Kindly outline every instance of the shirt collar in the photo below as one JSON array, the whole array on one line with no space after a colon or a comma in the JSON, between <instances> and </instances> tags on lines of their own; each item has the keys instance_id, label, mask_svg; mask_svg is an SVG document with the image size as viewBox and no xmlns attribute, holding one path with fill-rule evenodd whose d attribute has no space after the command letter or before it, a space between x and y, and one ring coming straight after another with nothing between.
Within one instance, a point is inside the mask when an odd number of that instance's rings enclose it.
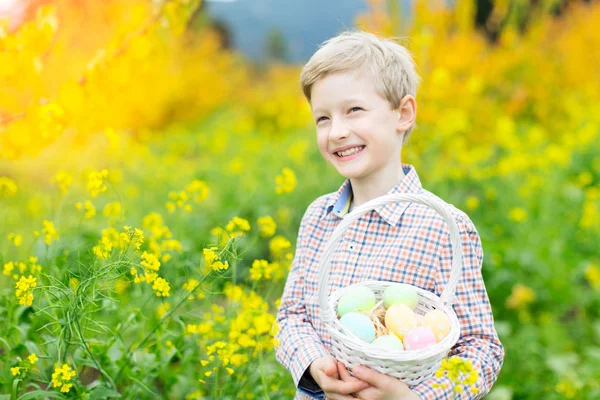
<instances>
[{"instance_id":1,"label":"shirt collar","mask_svg":"<svg viewBox=\"0 0 600 400\"><path fill-rule=\"evenodd\" d=\"M352 194L352 187L350 179L346 179L339 189L331 195L327 203L324 211L320 219L322 219L328 215L331 214L341 219L347 214ZM402 166L405 176L391 189L385 194L408 193L420 193L422 190L422 185L414 167L407 164L402 164ZM389 203L375 208L375 210L386 222L392 226L396 226L409 204L407 201L400 203Z\"/></svg>"}]
</instances>

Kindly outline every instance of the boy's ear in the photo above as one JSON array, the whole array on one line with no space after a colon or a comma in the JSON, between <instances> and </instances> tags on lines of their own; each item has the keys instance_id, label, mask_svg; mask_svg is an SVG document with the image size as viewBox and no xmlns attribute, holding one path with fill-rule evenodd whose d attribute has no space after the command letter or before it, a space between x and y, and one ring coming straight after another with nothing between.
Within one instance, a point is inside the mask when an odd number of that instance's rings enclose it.
<instances>
[{"instance_id":1,"label":"boy's ear","mask_svg":"<svg viewBox=\"0 0 600 400\"><path fill-rule=\"evenodd\" d=\"M396 128L398 132L404 132L414 125L416 118L417 107L416 100L412 95L405 95L401 100L400 105L398 108L398 120Z\"/></svg>"}]
</instances>

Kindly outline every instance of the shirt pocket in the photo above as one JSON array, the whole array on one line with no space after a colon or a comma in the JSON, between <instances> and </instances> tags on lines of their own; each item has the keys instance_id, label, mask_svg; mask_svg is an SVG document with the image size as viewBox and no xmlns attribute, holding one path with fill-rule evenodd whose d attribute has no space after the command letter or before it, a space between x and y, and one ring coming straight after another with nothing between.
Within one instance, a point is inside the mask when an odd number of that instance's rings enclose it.
<instances>
[{"instance_id":1,"label":"shirt pocket","mask_svg":"<svg viewBox=\"0 0 600 400\"><path fill-rule=\"evenodd\" d=\"M421 287L425 289L430 289L434 287L434 282L431 272L435 265L435 260L433 254L427 255L418 250L411 241L399 240L393 243L387 244L371 252L366 261L366 265L363 265L364 272L362 274L364 280L375 280L405 283Z\"/></svg>"}]
</instances>

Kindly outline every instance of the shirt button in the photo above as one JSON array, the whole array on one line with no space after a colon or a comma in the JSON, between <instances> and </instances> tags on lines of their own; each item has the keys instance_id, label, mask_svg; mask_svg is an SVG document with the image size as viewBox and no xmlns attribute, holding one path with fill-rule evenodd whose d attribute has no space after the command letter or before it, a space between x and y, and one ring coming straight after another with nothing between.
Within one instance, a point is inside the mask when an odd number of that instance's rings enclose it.
<instances>
[{"instance_id":1,"label":"shirt button","mask_svg":"<svg viewBox=\"0 0 600 400\"><path fill-rule=\"evenodd\" d=\"M350 244L349 247L350 250L354 250L354 245L352 244Z\"/></svg>"}]
</instances>

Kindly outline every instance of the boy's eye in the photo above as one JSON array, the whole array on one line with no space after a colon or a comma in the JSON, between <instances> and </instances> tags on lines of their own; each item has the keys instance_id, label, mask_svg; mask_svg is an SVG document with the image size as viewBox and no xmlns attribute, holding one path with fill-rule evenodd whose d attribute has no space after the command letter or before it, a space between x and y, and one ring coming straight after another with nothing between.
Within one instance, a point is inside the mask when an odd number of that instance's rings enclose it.
<instances>
[{"instance_id":1,"label":"boy's eye","mask_svg":"<svg viewBox=\"0 0 600 400\"><path fill-rule=\"evenodd\" d=\"M358 110L362 110L362 108L360 107L353 107L349 109L349 111ZM328 118L326 117L320 117L316 120L316 124L317 124L323 119Z\"/></svg>"}]
</instances>

